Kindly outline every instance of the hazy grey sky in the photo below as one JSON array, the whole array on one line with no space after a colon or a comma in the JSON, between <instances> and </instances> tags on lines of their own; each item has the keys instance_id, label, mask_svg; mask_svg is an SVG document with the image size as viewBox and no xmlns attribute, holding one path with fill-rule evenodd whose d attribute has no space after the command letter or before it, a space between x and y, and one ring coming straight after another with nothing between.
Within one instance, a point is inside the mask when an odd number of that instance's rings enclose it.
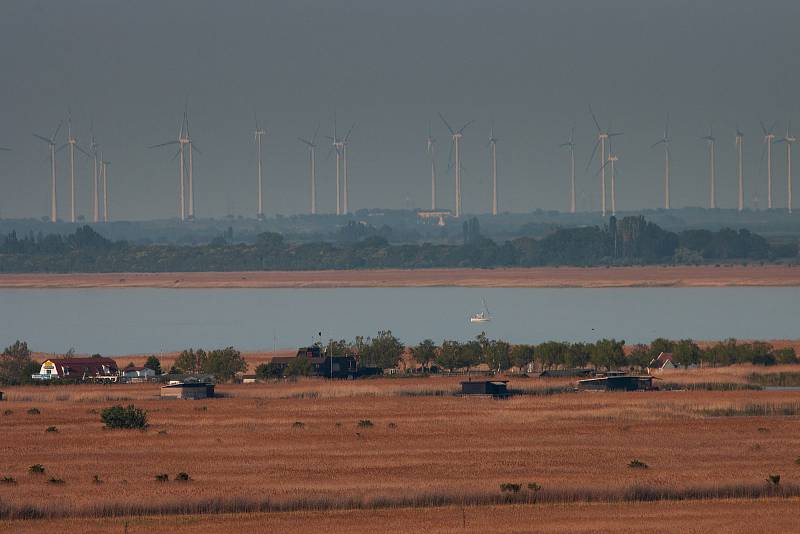
<instances>
[{"instance_id":1,"label":"hazy grey sky","mask_svg":"<svg viewBox=\"0 0 800 534\"><path fill-rule=\"evenodd\" d=\"M587 109L591 102L602 123L626 132L614 146L619 155L618 206L623 209L660 206L663 153L648 147L661 136L665 113L670 112L674 140L672 154L673 206L701 205L707 197L707 149L699 139L712 121L717 138L718 205L735 206L734 128L738 122L745 133L745 175L748 200L756 190L765 205L765 171L758 172L761 143L758 119L778 122L780 131L797 112L800 89L800 1L465 1L295 1L288 2L226 1L5 0L0 8L0 144L15 151L0 154L0 216L43 216L49 210L49 171L46 146L30 134L49 135L71 105L78 140L88 143L90 119L110 165L113 218L163 218L177 214L177 164L170 149L147 150L145 146L174 138L185 97L189 95L193 139L204 154L195 160L196 212L199 217L255 213L255 153L252 137L254 109L269 132L265 140L266 213L292 214L309 210L307 152L295 137L312 135L317 124L329 135L335 109L342 129L357 121L350 147L352 208L429 206L429 173L424 144L429 120L438 139L441 204L453 207L453 176L446 173L449 136L435 113L441 110L454 125L477 120L465 133L463 203L466 212L485 212L490 208L487 140L491 119L497 136L502 210L567 209L567 152L557 147L576 123L579 208L600 207L596 166L583 173L596 136ZM334 210L334 162L325 146L318 151L319 209ZM79 161L78 213L90 214L90 166ZM782 147L775 158L775 205L785 206L785 159ZM60 216L68 214L68 171L65 151L58 162Z\"/></svg>"}]
</instances>

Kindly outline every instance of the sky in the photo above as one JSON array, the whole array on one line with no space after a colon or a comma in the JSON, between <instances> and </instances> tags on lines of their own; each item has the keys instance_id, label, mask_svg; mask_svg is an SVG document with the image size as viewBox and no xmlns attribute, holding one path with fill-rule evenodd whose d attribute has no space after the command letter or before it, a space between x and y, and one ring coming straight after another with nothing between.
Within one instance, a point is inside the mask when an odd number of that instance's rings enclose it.
<instances>
[{"instance_id":1,"label":"sky","mask_svg":"<svg viewBox=\"0 0 800 534\"><path fill-rule=\"evenodd\" d=\"M578 209L599 209L598 159L585 171L597 133L588 111L591 104L602 126L625 132L616 138L618 210L661 207L664 151L649 147L662 136L666 113L670 118L672 142L672 207L705 205L708 197L708 148L701 138L714 126L719 207L736 207L735 129L744 131L745 203L766 203L766 173L759 121L777 122L776 132L783 135L789 120L798 118L800 1L617 0L464 1L300 0L285 2L185 0L4 0L0 13L0 144L13 152L0 152L0 217L39 217L49 214L49 167L47 146L30 134L49 136L70 110L78 143L89 144L91 123L109 167L111 216L115 219L175 218L178 212L178 171L172 148L148 149L150 145L174 139L187 97L192 138L202 154L195 156L195 210L198 217L254 216L257 208L254 113L268 132L263 142L266 215L308 213L310 202L307 150L296 137L308 137L321 127L317 156L319 212L335 211L335 161L324 135L331 135L334 113L341 131L355 124L348 149L351 208L430 208L430 169L425 147L429 123L437 141L440 206L453 208L454 177L448 170L449 133L436 115L441 111L456 128L474 119L463 135L463 210L481 214L491 209L488 139L492 122L496 136L500 210L568 209L568 151L560 147L575 126ZM76 164L77 212L90 215L91 165L80 156ZM66 150L57 155L59 217L69 214L69 174ZM775 147L775 206L786 206L785 148Z\"/></svg>"}]
</instances>

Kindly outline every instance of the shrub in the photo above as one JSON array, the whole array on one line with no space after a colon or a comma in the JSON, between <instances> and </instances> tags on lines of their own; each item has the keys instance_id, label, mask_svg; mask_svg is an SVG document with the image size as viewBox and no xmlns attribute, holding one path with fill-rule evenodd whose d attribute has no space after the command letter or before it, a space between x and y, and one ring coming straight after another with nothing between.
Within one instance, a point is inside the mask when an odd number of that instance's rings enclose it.
<instances>
[{"instance_id":1,"label":"shrub","mask_svg":"<svg viewBox=\"0 0 800 534\"><path fill-rule=\"evenodd\" d=\"M515 494L520 492L521 488L521 484L511 483L501 483L500 488L501 492L506 493L511 493Z\"/></svg>"},{"instance_id":2,"label":"shrub","mask_svg":"<svg viewBox=\"0 0 800 534\"><path fill-rule=\"evenodd\" d=\"M388 425L388 428L392 429L396 429L397 427L396 423L392 422L391 421Z\"/></svg>"},{"instance_id":3,"label":"shrub","mask_svg":"<svg viewBox=\"0 0 800 534\"><path fill-rule=\"evenodd\" d=\"M175 480L177 481L181 481L185 482L191 480L191 478L188 473L184 472L181 472L176 475Z\"/></svg>"},{"instance_id":4,"label":"shrub","mask_svg":"<svg viewBox=\"0 0 800 534\"><path fill-rule=\"evenodd\" d=\"M104 409L101 413L101 419L106 428L119 429L143 429L147 428L147 414L144 410L136 408L132 405L125 407L121 405L117 405L112 407Z\"/></svg>"},{"instance_id":5,"label":"shrub","mask_svg":"<svg viewBox=\"0 0 800 534\"><path fill-rule=\"evenodd\" d=\"M57 433L58 431L57 427L55 426L49 426L48 428L47 426L46 432L51 433Z\"/></svg>"},{"instance_id":6,"label":"shrub","mask_svg":"<svg viewBox=\"0 0 800 534\"><path fill-rule=\"evenodd\" d=\"M45 471L45 467L41 464L34 464L29 467L29 473L34 474L43 474Z\"/></svg>"},{"instance_id":7,"label":"shrub","mask_svg":"<svg viewBox=\"0 0 800 534\"><path fill-rule=\"evenodd\" d=\"M295 421L292 425L292 428L304 428L305 424L304 423L299 421Z\"/></svg>"},{"instance_id":8,"label":"shrub","mask_svg":"<svg viewBox=\"0 0 800 534\"><path fill-rule=\"evenodd\" d=\"M0 479L0 484L14 485L17 484L17 480L10 476L6 476L1 478Z\"/></svg>"},{"instance_id":9,"label":"shrub","mask_svg":"<svg viewBox=\"0 0 800 534\"><path fill-rule=\"evenodd\" d=\"M41 413L39 409L35 408L32 408L26 411L30 415L40 415Z\"/></svg>"},{"instance_id":10,"label":"shrub","mask_svg":"<svg viewBox=\"0 0 800 534\"><path fill-rule=\"evenodd\" d=\"M100 475L95 474L94 476L93 474L93 478L92 482L95 484L102 484L104 481L98 476Z\"/></svg>"},{"instance_id":11,"label":"shrub","mask_svg":"<svg viewBox=\"0 0 800 534\"><path fill-rule=\"evenodd\" d=\"M51 477L48 481L48 483L56 485L64 484L65 482L64 480L59 478L53 477Z\"/></svg>"},{"instance_id":12,"label":"shrub","mask_svg":"<svg viewBox=\"0 0 800 534\"><path fill-rule=\"evenodd\" d=\"M647 469L649 468L648 464L645 463L637 459L633 459L633 460L629 462L628 466L629 468L640 469Z\"/></svg>"},{"instance_id":13,"label":"shrub","mask_svg":"<svg viewBox=\"0 0 800 534\"><path fill-rule=\"evenodd\" d=\"M155 480L159 482L166 482L170 479L169 478L168 474L159 474L155 476Z\"/></svg>"},{"instance_id":14,"label":"shrub","mask_svg":"<svg viewBox=\"0 0 800 534\"><path fill-rule=\"evenodd\" d=\"M769 484L774 487L778 487L780 483L781 477L779 474L770 474L766 480L768 484Z\"/></svg>"},{"instance_id":15,"label":"shrub","mask_svg":"<svg viewBox=\"0 0 800 534\"><path fill-rule=\"evenodd\" d=\"M535 493L539 491L543 488L537 483L533 482L528 484L527 485L528 490Z\"/></svg>"},{"instance_id":16,"label":"shrub","mask_svg":"<svg viewBox=\"0 0 800 534\"><path fill-rule=\"evenodd\" d=\"M4 417L5 416L9 416L13 414L13 411L9 409L8 409L3 412Z\"/></svg>"},{"instance_id":17,"label":"shrub","mask_svg":"<svg viewBox=\"0 0 800 534\"><path fill-rule=\"evenodd\" d=\"M369 428L374 426L374 425L371 420L367 419L363 419L365 420L360 420L358 424L358 427L363 428Z\"/></svg>"}]
</instances>

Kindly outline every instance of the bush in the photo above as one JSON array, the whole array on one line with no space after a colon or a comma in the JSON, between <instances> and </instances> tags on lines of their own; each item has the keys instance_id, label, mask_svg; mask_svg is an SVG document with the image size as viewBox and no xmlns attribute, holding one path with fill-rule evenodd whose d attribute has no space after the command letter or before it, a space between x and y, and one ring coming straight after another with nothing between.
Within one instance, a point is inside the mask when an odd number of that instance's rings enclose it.
<instances>
[{"instance_id":1,"label":"bush","mask_svg":"<svg viewBox=\"0 0 800 534\"><path fill-rule=\"evenodd\" d=\"M14 485L18 483L17 482L13 477L7 476L5 477L0 478L0 484Z\"/></svg>"},{"instance_id":2,"label":"bush","mask_svg":"<svg viewBox=\"0 0 800 534\"><path fill-rule=\"evenodd\" d=\"M501 483L500 486L501 492L506 493L513 493L515 494L520 492L521 488L521 484L511 483Z\"/></svg>"},{"instance_id":3,"label":"bush","mask_svg":"<svg viewBox=\"0 0 800 534\"><path fill-rule=\"evenodd\" d=\"M9 416L13 414L13 411L9 409L5 409L3 413L4 416Z\"/></svg>"},{"instance_id":4,"label":"bush","mask_svg":"<svg viewBox=\"0 0 800 534\"><path fill-rule=\"evenodd\" d=\"M51 433L57 433L58 431L57 427L55 426L49 426L48 428L47 426L46 432Z\"/></svg>"},{"instance_id":5,"label":"bush","mask_svg":"<svg viewBox=\"0 0 800 534\"><path fill-rule=\"evenodd\" d=\"M633 459L628 465L629 468L640 469L647 469L649 468L648 464L645 463L637 459Z\"/></svg>"},{"instance_id":6,"label":"bush","mask_svg":"<svg viewBox=\"0 0 800 534\"><path fill-rule=\"evenodd\" d=\"M191 478L188 473L184 472L181 472L176 475L175 480L178 481L186 482L191 481Z\"/></svg>"},{"instance_id":7,"label":"bush","mask_svg":"<svg viewBox=\"0 0 800 534\"><path fill-rule=\"evenodd\" d=\"M778 487L780 483L781 477L779 474L770 474L766 480L768 484L769 484L774 487Z\"/></svg>"},{"instance_id":8,"label":"bush","mask_svg":"<svg viewBox=\"0 0 800 534\"><path fill-rule=\"evenodd\" d=\"M54 477L51 477L48 481L48 483L56 485L60 485L65 483L66 482L62 479Z\"/></svg>"},{"instance_id":9,"label":"bush","mask_svg":"<svg viewBox=\"0 0 800 534\"><path fill-rule=\"evenodd\" d=\"M292 428L304 428L305 424L304 423L299 421L295 421L292 425Z\"/></svg>"},{"instance_id":10,"label":"bush","mask_svg":"<svg viewBox=\"0 0 800 534\"><path fill-rule=\"evenodd\" d=\"M95 474L94 476L93 474L93 478L92 482L95 484L102 484L104 481L98 476L100 475Z\"/></svg>"},{"instance_id":11,"label":"bush","mask_svg":"<svg viewBox=\"0 0 800 534\"><path fill-rule=\"evenodd\" d=\"M360 420L358 424L358 427L363 428L369 428L374 426L374 425L371 420L367 419L363 419L365 420Z\"/></svg>"},{"instance_id":12,"label":"bush","mask_svg":"<svg viewBox=\"0 0 800 534\"><path fill-rule=\"evenodd\" d=\"M159 482L166 482L170 479L169 478L168 474L163 474L163 473L155 476L155 480Z\"/></svg>"},{"instance_id":13,"label":"bush","mask_svg":"<svg viewBox=\"0 0 800 534\"><path fill-rule=\"evenodd\" d=\"M29 467L29 473L34 474L43 474L45 471L45 467L41 464L35 464Z\"/></svg>"},{"instance_id":14,"label":"bush","mask_svg":"<svg viewBox=\"0 0 800 534\"><path fill-rule=\"evenodd\" d=\"M41 413L39 409L37 408L32 408L26 411L30 415L40 415Z\"/></svg>"},{"instance_id":15,"label":"bush","mask_svg":"<svg viewBox=\"0 0 800 534\"><path fill-rule=\"evenodd\" d=\"M117 429L143 429L147 428L147 414L144 410L136 408L131 404L124 408L121 404L104 409L101 413L101 420L105 425L106 428Z\"/></svg>"}]
</instances>

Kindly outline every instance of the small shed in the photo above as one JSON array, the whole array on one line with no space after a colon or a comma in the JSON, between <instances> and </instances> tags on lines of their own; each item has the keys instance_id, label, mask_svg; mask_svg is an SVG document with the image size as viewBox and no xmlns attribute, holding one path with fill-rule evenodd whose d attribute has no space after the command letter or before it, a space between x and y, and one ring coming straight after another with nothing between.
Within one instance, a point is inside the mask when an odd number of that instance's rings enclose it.
<instances>
[{"instance_id":1,"label":"small shed","mask_svg":"<svg viewBox=\"0 0 800 534\"><path fill-rule=\"evenodd\" d=\"M492 381L461 381L462 391L462 395L480 395L504 398L509 396L507 385L508 381L494 380Z\"/></svg>"},{"instance_id":2,"label":"small shed","mask_svg":"<svg viewBox=\"0 0 800 534\"><path fill-rule=\"evenodd\" d=\"M175 384L169 384L161 387L160 398L191 399L213 398L215 396L214 391L214 385L209 383L197 382L183 382Z\"/></svg>"},{"instance_id":3,"label":"small shed","mask_svg":"<svg viewBox=\"0 0 800 534\"><path fill-rule=\"evenodd\" d=\"M603 377L579 380L578 387L580 390L601 391L623 391L652 390L654 377L650 376L616 375Z\"/></svg>"}]
</instances>

